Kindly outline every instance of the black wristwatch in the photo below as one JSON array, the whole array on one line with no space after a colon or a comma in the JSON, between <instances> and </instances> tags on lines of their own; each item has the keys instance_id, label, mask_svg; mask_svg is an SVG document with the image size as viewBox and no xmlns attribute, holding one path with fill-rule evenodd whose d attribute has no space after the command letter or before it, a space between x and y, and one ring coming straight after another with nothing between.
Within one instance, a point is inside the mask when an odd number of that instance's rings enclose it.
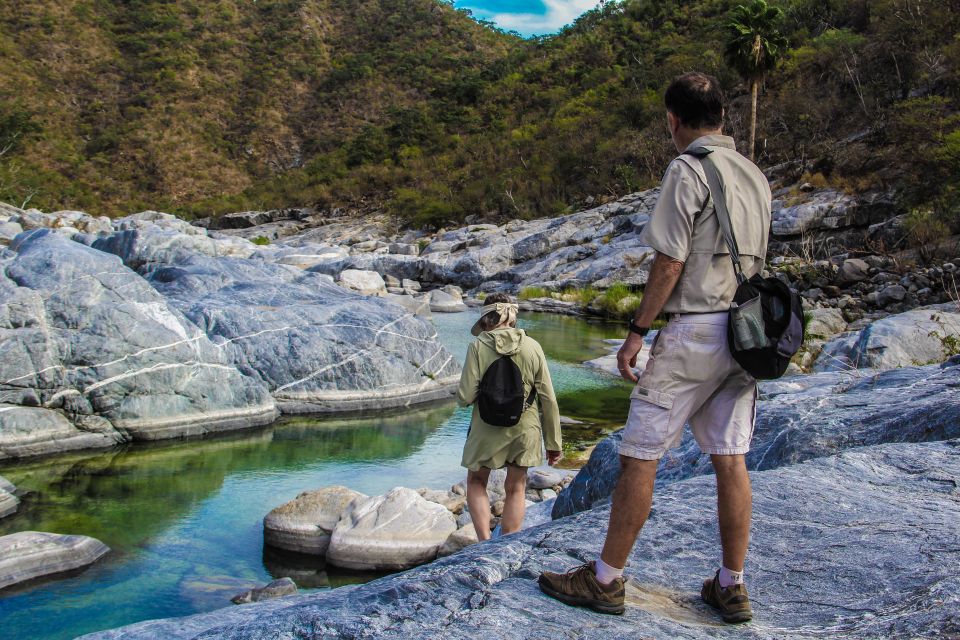
<instances>
[{"instance_id":1,"label":"black wristwatch","mask_svg":"<svg viewBox=\"0 0 960 640\"><path fill-rule=\"evenodd\" d=\"M631 318L628 327L630 332L638 334L642 337L646 336L650 329L649 327L640 327L636 325L633 318Z\"/></svg>"}]
</instances>

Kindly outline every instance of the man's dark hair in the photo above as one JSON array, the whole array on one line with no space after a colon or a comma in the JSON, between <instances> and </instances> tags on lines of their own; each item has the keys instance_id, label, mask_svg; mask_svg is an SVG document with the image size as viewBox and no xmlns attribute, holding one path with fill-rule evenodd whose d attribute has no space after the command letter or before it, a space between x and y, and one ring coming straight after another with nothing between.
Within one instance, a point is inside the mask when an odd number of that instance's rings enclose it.
<instances>
[{"instance_id":1,"label":"man's dark hair","mask_svg":"<svg viewBox=\"0 0 960 640\"><path fill-rule=\"evenodd\" d=\"M677 117L684 126L692 129L717 128L722 125L724 108L724 97L718 80L713 76L698 72L689 72L675 79L667 89L664 100L667 109Z\"/></svg>"}]
</instances>

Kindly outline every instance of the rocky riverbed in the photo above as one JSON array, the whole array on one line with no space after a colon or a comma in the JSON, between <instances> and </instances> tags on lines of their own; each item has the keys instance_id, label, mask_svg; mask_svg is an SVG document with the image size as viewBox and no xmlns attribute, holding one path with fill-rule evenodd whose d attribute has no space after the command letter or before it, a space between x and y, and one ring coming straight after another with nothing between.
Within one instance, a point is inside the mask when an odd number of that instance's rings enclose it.
<instances>
[{"instance_id":1,"label":"rocky riverbed","mask_svg":"<svg viewBox=\"0 0 960 640\"><path fill-rule=\"evenodd\" d=\"M633 194L597 207L556 218L498 224L477 223L433 233L397 230L388 220L332 218L308 209L237 213L196 223L238 237L260 237L278 251L294 252L311 269L337 277L345 271L365 271L400 280L417 281L427 289L453 284L475 295L504 290L515 293L534 286L554 293L554 297L528 302L537 309L565 313L589 306L590 301L571 302L559 294L564 290L589 288L603 290L618 282L635 288L643 285L654 252L639 241L659 192L655 189ZM802 293L809 309L828 308L840 310L846 322L875 318L919 306L956 301L960 262L960 238L936 252L930 264L917 265L917 252L904 251L909 239L904 212L898 210L890 194L878 193L856 196L830 189L799 188L779 182L780 167L770 171L774 194L770 262L782 277ZM893 248L878 256L878 248Z\"/></svg>"}]
</instances>

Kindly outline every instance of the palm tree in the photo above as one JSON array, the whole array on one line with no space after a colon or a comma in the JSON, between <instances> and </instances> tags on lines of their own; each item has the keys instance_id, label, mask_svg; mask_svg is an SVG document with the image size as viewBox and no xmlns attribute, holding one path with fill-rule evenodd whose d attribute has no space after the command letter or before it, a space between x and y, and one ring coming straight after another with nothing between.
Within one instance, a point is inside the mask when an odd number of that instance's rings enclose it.
<instances>
[{"instance_id":1,"label":"palm tree","mask_svg":"<svg viewBox=\"0 0 960 640\"><path fill-rule=\"evenodd\" d=\"M778 30L784 14L780 8L768 5L767 0L753 0L747 4L737 6L731 13L730 21L727 26L728 34L725 50L725 56L729 65L735 69L750 86L751 94L751 107L749 153L750 160L754 159L757 113L758 90L760 84L768 72L772 71L782 57L788 45L786 38Z\"/></svg>"}]
</instances>

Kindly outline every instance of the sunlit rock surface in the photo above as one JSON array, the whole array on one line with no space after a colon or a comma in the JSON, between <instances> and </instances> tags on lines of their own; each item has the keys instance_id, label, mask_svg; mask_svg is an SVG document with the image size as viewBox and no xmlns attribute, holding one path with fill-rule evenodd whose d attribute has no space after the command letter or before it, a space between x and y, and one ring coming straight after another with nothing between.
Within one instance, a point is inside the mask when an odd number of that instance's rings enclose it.
<instances>
[{"instance_id":1,"label":"sunlit rock surface","mask_svg":"<svg viewBox=\"0 0 960 640\"><path fill-rule=\"evenodd\" d=\"M154 287L216 343L240 371L266 385L284 413L340 412L401 406L450 397L461 372L456 359L439 342L432 324L393 302L346 291L321 274L255 259L213 258L196 255L175 264L153 267L147 276Z\"/></svg>"},{"instance_id":2,"label":"sunlit rock surface","mask_svg":"<svg viewBox=\"0 0 960 640\"><path fill-rule=\"evenodd\" d=\"M327 553L327 561L336 566L356 570L403 569L436 559L439 548L457 528L455 518L445 506L424 499L418 492L408 488L397 487L384 495L357 500L351 503L334 529Z\"/></svg>"},{"instance_id":3,"label":"sunlit rock surface","mask_svg":"<svg viewBox=\"0 0 960 640\"><path fill-rule=\"evenodd\" d=\"M944 308L932 308L915 309L881 319L859 331L845 334L828 342L814 364L815 370L824 371L868 368L879 369L921 365L939 362L960 351L960 315L955 304Z\"/></svg>"},{"instance_id":4,"label":"sunlit rock surface","mask_svg":"<svg viewBox=\"0 0 960 640\"><path fill-rule=\"evenodd\" d=\"M401 305L356 294L335 285L330 276L305 270L291 250L257 246L241 238L210 232L167 214L149 211L111 221L78 212L41 213L8 207L3 214L25 230L0 250L0 459L110 446L133 439L153 439L197 435L264 424L276 418L279 408L288 413L345 412L403 406L451 397L461 369L440 343L432 325Z\"/></svg>"},{"instance_id":5,"label":"sunlit rock surface","mask_svg":"<svg viewBox=\"0 0 960 640\"><path fill-rule=\"evenodd\" d=\"M61 535L43 532L24 531L0 537L0 589L31 580L63 573L85 567L95 562L109 552L109 548L98 540L86 536L70 535Z\"/></svg>"},{"instance_id":6,"label":"sunlit rock surface","mask_svg":"<svg viewBox=\"0 0 960 640\"><path fill-rule=\"evenodd\" d=\"M225 358L222 350L143 279L115 258L44 229L21 234L0 259L0 403L0 457L21 456L97 446L109 446L121 440L148 439L200 434L268 422L276 417L275 405L265 386L240 372Z\"/></svg>"},{"instance_id":7,"label":"sunlit rock surface","mask_svg":"<svg viewBox=\"0 0 960 640\"><path fill-rule=\"evenodd\" d=\"M715 517L714 478L698 477L664 486L628 565L627 610L624 616L606 616L567 606L541 595L535 581L541 570L565 570L598 555L609 515L607 507L591 510L488 543L475 545L429 565L362 585L182 618L146 622L86 637L102 639L207 638L255 640L282 637L362 638L507 638L514 639L639 637L659 639L696 638L950 637L960 625L960 580L955 569L960 559L960 501L956 498L960 473L960 441L885 445L854 450L797 465L753 474L755 515L747 573L756 618L750 625L726 626L699 598L700 581L714 572L719 554Z\"/></svg>"},{"instance_id":8,"label":"sunlit rock surface","mask_svg":"<svg viewBox=\"0 0 960 640\"><path fill-rule=\"evenodd\" d=\"M853 447L893 442L918 442L960 437L960 362L951 361L943 365L897 369L876 374L857 374L824 373L793 377L761 384L762 395L775 400L760 402L751 449L746 458L748 468L754 470L769 469L835 453ZM620 473L618 448L623 431L610 436L597 445L588 462L570 485L559 495L553 511L554 517L566 516L607 500L612 492ZM713 472L708 456L702 455L687 428L680 447L669 452L660 463L657 481L664 483Z\"/></svg>"},{"instance_id":9,"label":"sunlit rock surface","mask_svg":"<svg viewBox=\"0 0 960 640\"><path fill-rule=\"evenodd\" d=\"M653 251L639 242L639 235L656 200L659 189L632 194L602 206L557 218L528 221L514 220L503 225L477 224L441 233L426 244L418 256L411 251L395 254L386 243L382 250L369 251L369 240L351 245L350 255L316 264L311 269L334 276L348 269L369 270L399 278L437 284L454 284L467 288L481 286L546 284L552 286L595 284L602 287L618 282L640 285L646 281L647 267L653 256ZM292 246L320 241L349 243L368 236L356 232L346 233L338 238L322 227L283 239L284 244Z\"/></svg>"},{"instance_id":10,"label":"sunlit rock surface","mask_svg":"<svg viewBox=\"0 0 960 640\"><path fill-rule=\"evenodd\" d=\"M324 557L329 546L330 537L342 514L352 502L358 499L366 499L366 495L342 486L333 486L303 492L294 499L270 511L264 519L264 542L273 547L290 551Z\"/></svg>"}]
</instances>

